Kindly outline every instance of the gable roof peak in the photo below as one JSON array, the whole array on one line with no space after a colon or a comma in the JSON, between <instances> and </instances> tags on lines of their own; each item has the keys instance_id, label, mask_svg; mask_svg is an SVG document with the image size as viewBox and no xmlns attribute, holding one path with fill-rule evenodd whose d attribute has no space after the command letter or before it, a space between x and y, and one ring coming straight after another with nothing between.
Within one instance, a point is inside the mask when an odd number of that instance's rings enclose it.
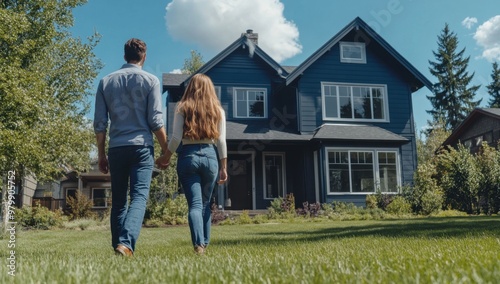
<instances>
[{"instance_id":1,"label":"gable roof peak","mask_svg":"<svg viewBox=\"0 0 500 284\"><path fill-rule=\"evenodd\" d=\"M400 64L410 73L414 81L413 92L425 85L428 89L432 89L432 83L421 73L402 56L374 30L364 21L358 16L348 24L309 57L301 64L288 76L286 81L287 85L294 81L298 77L310 66L326 53L331 50L331 48L341 41L344 37L354 30L359 33L356 37L358 40L363 41L367 39L372 40L382 47L386 51Z\"/></svg>"},{"instance_id":2,"label":"gable roof peak","mask_svg":"<svg viewBox=\"0 0 500 284\"><path fill-rule=\"evenodd\" d=\"M246 32L241 34L241 37L245 37L249 39L251 41L256 45L258 45L258 33L254 33L252 29L247 29Z\"/></svg>"}]
</instances>

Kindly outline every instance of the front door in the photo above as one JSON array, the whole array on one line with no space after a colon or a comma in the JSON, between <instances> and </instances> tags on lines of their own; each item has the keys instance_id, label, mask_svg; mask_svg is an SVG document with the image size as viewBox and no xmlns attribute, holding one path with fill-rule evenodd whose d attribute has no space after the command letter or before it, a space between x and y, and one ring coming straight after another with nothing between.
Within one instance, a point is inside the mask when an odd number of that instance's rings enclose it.
<instances>
[{"instance_id":1,"label":"front door","mask_svg":"<svg viewBox=\"0 0 500 284\"><path fill-rule=\"evenodd\" d=\"M252 154L228 154L227 171L228 175L227 188L225 195L226 198L224 204L226 210L251 210L253 206L252 198L253 178L253 166L252 164L253 158Z\"/></svg>"}]
</instances>

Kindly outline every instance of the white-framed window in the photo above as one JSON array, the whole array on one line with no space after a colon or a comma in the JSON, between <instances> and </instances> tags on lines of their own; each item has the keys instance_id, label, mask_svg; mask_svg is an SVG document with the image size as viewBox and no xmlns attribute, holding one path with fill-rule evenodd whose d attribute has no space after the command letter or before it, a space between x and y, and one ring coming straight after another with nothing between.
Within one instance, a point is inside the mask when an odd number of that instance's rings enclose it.
<instances>
[{"instance_id":1,"label":"white-framed window","mask_svg":"<svg viewBox=\"0 0 500 284\"><path fill-rule=\"evenodd\" d=\"M93 207L96 208L107 208L110 203L110 197L111 193L109 188L93 188L92 191L92 199Z\"/></svg>"},{"instance_id":2,"label":"white-framed window","mask_svg":"<svg viewBox=\"0 0 500 284\"><path fill-rule=\"evenodd\" d=\"M359 63L363 64L366 63L366 52L365 43L357 42L340 42L340 61L344 63Z\"/></svg>"},{"instance_id":3,"label":"white-framed window","mask_svg":"<svg viewBox=\"0 0 500 284\"><path fill-rule=\"evenodd\" d=\"M263 153L263 165L264 187L264 199L274 199L280 197L285 197L286 192L285 191L285 153Z\"/></svg>"},{"instance_id":4,"label":"white-framed window","mask_svg":"<svg viewBox=\"0 0 500 284\"><path fill-rule=\"evenodd\" d=\"M214 86L217 97L219 100L220 102L221 100L221 87L219 86Z\"/></svg>"},{"instance_id":5,"label":"white-framed window","mask_svg":"<svg viewBox=\"0 0 500 284\"><path fill-rule=\"evenodd\" d=\"M323 116L323 120L350 121L354 120L359 121L368 121L389 122L388 110L387 85L376 85L354 84L326 82L321 82Z\"/></svg>"},{"instance_id":6,"label":"white-framed window","mask_svg":"<svg viewBox=\"0 0 500 284\"><path fill-rule=\"evenodd\" d=\"M267 118L267 90L264 88L234 88L234 117L239 118Z\"/></svg>"},{"instance_id":7,"label":"white-framed window","mask_svg":"<svg viewBox=\"0 0 500 284\"><path fill-rule=\"evenodd\" d=\"M326 166L327 176L328 194L341 194L374 193L378 190L384 193L397 193L400 185L399 155L397 149L354 149L332 148L326 148Z\"/></svg>"}]
</instances>

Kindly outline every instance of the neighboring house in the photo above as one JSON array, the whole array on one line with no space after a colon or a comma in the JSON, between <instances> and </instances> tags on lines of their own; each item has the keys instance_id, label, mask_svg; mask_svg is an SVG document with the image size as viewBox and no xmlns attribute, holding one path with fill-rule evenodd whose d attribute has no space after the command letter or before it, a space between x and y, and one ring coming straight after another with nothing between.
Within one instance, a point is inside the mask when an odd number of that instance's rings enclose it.
<instances>
[{"instance_id":1,"label":"neighboring house","mask_svg":"<svg viewBox=\"0 0 500 284\"><path fill-rule=\"evenodd\" d=\"M456 148L459 143L460 143L469 148L472 153L477 153L481 146L482 142L486 142L493 147L497 147L498 140L500 139L500 108L475 108L441 145L449 145Z\"/></svg>"},{"instance_id":2,"label":"neighboring house","mask_svg":"<svg viewBox=\"0 0 500 284\"><path fill-rule=\"evenodd\" d=\"M37 182L33 175L29 174L25 174L16 171L16 176L15 174L16 179L14 181L14 189L15 193L13 195L16 207L20 208L24 206L29 206L32 204L33 196L37 186Z\"/></svg>"},{"instance_id":3,"label":"neighboring house","mask_svg":"<svg viewBox=\"0 0 500 284\"><path fill-rule=\"evenodd\" d=\"M92 210L99 211L105 210L111 207L111 185L109 173L107 174L102 174L98 169L97 162L92 163L89 171L78 174L74 171L70 171L66 173L65 177L58 182L46 183L39 183L33 199L33 206L38 202L43 206L47 207L52 210L63 209L67 209L66 201L69 196L75 197L76 193L78 190L87 197L93 204Z\"/></svg>"},{"instance_id":4,"label":"neighboring house","mask_svg":"<svg viewBox=\"0 0 500 284\"><path fill-rule=\"evenodd\" d=\"M397 193L400 186L411 182L416 165L416 141L412 108L412 93L423 87L431 88L431 83L360 18L356 18L296 68L281 66L258 46L258 35L249 30L238 39L200 68L196 73L204 73L211 77L226 114L227 124L228 168L229 179L224 188L218 188L218 205L234 210L267 208L273 199L293 193L297 206L302 206L302 202L329 202L336 201L351 202L364 207L367 194L374 194L379 190L385 193ZM163 74L163 91L167 93L167 132L171 133L175 107L190 79L190 75L174 74Z\"/></svg>"}]
</instances>

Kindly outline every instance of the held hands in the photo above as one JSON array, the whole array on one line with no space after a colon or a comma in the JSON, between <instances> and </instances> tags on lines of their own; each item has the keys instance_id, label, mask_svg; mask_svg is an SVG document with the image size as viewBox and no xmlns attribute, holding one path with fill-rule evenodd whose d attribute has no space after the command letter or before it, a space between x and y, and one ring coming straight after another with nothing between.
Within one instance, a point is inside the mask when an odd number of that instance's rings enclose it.
<instances>
[{"instance_id":1,"label":"held hands","mask_svg":"<svg viewBox=\"0 0 500 284\"><path fill-rule=\"evenodd\" d=\"M155 164L159 167L157 168L163 169L161 170L167 169L170 164L170 157L164 154L162 155L156 159Z\"/></svg>"}]
</instances>

